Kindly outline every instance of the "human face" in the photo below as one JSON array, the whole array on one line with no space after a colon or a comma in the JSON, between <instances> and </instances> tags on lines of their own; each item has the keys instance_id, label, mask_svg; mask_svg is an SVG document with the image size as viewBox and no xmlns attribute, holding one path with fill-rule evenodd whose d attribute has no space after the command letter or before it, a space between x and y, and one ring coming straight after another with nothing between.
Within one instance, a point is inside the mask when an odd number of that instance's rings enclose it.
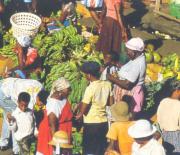
<instances>
[{"instance_id":1,"label":"human face","mask_svg":"<svg viewBox=\"0 0 180 155\"><path fill-rule=\"evenodd\" d=\"M136 55L136 53L134 52L135 51L127 48L127 53L128 57L132 60L135 59Z\"/></svg>"},{"instance_id":2,"label":"human face","mask_svg":"<svg viewBox=\"0 0 180 155\"><path fill-rule=\"evenodd\" d=\"M71 91L71 88L67 88L61 91L61 98L63 99L68 97Z\"/></svg>"},{"instance_id":3,"label":"human face","mask_svg":"<svg viewBox=\"0 0 180 155\"><path fill-rule=\"evenodd\" d=\"M110 63L112 59L110 54L106 54L105 56L104 54L104 64L109 64Z\"/></svg>"},{"instance_id":4,"label":"human face","mask_svg":"<svg viewBox=\"0 0 180 155\"><path fill-rule=\"evenodd\" d=\"M40 100L38 96L36 98L36 103L38 106L42 106L43 104Z\"/></svg>"},{"instance_id":5,"label":"human face","mask_svg":"<svg viewBox=\"0 0 180 155\"><path fill-rule=\"evenodd\" d=\"M24 112L26 111L28 107L28 103L23 101L18 101L18 106L21 111Z\"/></svg>"}]
</instances>

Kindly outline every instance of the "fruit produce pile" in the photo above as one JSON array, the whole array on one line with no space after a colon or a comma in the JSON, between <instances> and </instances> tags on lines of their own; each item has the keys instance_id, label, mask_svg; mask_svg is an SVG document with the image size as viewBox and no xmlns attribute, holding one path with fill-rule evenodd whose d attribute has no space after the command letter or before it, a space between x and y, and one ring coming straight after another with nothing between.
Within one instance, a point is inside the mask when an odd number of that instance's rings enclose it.
<instances>
[{"instance_id":1,"label":"fruit produce pile","mask_svg":"<svg viewBox=\"0 0 180 155\"><path fill-rule=\"evenodd\" d=\"M175 77L178 79L176 80L180 80L180 60L179 56L175 53L171 54L168 55L163 57L158 53L154 51L154 49L153 45L148 44L146 49L145 56L146 56L147 68L146 72L147 74L147 79L150 81L161 81L168 78Z\"/></svg>"},{"instance_id":2,"label":"fruit produce pile","mask_svg":"<svg viewBox=\"0 0 180 155\"><path fill-rule=\"evenodd\" d=\"M87 81L81 72L79 67L81 66L84 61L92 60L101 63L102 58L102 54L94 50L93 45L97 40L97 36L92 36L87 39L78 33L76 28L72 26L64 27L60 30L55 33L50 34L46 34L44 30L39 32L33 40L32 46L38 49L39 54L43 59L43 63L44 69L41 78L44 85L47 90L51 89L52 82L59 78L59 77L63 76L68 79L71 83L72 89L71 96L70 94L69 99L72 104L80 102L84 91L87 85ZM3 48L0 49L0 54L8 57L12 58L16 65L18 63L16 54L12 50L16 42L11 32L7 32L3 37Z\"/></svg>"}]
</instances>

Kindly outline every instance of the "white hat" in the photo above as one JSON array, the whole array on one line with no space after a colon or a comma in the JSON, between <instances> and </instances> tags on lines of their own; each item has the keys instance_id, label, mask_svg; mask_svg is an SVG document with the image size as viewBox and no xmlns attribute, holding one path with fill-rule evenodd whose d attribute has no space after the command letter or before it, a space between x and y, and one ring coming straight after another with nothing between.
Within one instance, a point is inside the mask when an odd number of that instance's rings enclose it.
<instances>
[{"instance_id":1,"label":"white hat","mask_svg":"<svg viewBox=\"0 0 180 155\"><path fill-rule=\"evenodd\" d=\"M138 38L133 38L126 42L126 44L125 44L127 48L132 49L130 50L141 51L141 53L144 49L144 45L145 47L143 40L141 38L137 37Z\"/></svg>"},{"instance_id":2,"label":"white hat","mask_svg":"<svg viewBox=\"0 0 180 155\"><path fill-rule=\"evenodd\" d=\"M31 40L30 36L20 36L16 38L18 42L22 47L26 47L30 46L31 42Z\"/></svg>"},{"instance_id":3,"label":"white hat","mask_svg":"<svg viewBox=\"0 0 180 155\"><path fill-rule=\"evenodd\" d=\"M54 93L56 91L60 91L65 89L70 88L70 82L66 79L64 77L60 77L60 78L53 82L52 87L51 93L50 94Z\"/></svg>"},{"instance_id":4,"label":"white hat","mask_svg":"<svg viewBox=\"0 0 180 155\"><path fill-rule=\"evenodd\" d=\"M128 130L128 134L133 138L142 138L147 137L153 135L156 131L156 127L152 125L151 124L148 120L142 120L144 119L136 121L134 125L130 126Z\"/></svg>"}]
</instances>

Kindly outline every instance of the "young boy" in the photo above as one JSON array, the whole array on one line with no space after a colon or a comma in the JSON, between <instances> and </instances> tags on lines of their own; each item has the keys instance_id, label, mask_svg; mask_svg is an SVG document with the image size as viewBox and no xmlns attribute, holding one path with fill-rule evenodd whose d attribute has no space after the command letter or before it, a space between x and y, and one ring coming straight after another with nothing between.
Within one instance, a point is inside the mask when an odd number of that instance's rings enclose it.
<instances>
[{"instance_id":1,"label":"young boy","mask_svg":"<svg viewBox=\"0 0 180 155\"><path fill-rule=\"evenodd\" d=\"M29 155L30 153L30 149L31 141L33 136L33 132L35 127L35 123L33 113L28 107L28 105L30 101L30 96L28 93L24 92L23 92L19 94L18 99L18 105L14 111L12 112L12 116L10 113L6 115L9 123L9 129L12 130L12 134L14 134L14 137L17 142L20 149L20 154L25 155Z\"/></svg>"}]
</instances>

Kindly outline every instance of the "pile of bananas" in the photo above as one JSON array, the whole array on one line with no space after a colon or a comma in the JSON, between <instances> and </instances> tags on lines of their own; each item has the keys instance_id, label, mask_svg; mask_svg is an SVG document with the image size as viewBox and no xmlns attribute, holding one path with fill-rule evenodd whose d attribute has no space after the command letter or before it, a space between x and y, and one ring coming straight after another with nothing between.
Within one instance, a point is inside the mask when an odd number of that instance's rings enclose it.
<instances>
[{"instance_id":1,"label":"pile of bananas","mask_svg":"<svg viewBox=\"0 0 180 155\"><path fill-rule=\"evenodd\" d=\"M18 63L17 57L15 52L13 52L13 49L16 43L16 41L14 37L13 37L11 32L6 32L3 36L3 46L4 47L0 48L0 55L6 57L11 58L13 60L15 65L19 64Z\"/></svg>"}]
</instances>

